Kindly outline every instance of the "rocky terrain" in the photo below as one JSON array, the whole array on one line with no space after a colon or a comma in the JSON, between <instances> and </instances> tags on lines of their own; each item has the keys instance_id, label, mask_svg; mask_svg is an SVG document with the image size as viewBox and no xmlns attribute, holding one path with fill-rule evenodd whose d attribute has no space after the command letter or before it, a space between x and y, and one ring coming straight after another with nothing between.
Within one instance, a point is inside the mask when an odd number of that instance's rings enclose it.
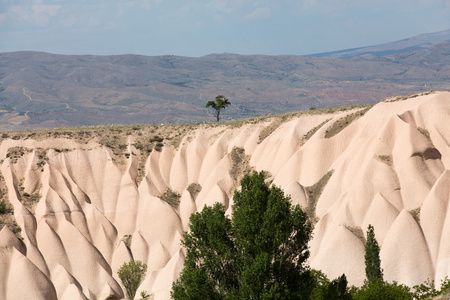
<instances>
[{"instance_id":1,"label":"rocky terrain","mask_svg":"<svg viewBox=\"0 0 450 300\"><path fill-rule=\"evenodd\" d=\"M391 97L371 107L357 107L329 110L312 110L273 117L264 117L221 124L145 126L119 126L37 131L3 132L0 147L1 195L7 209L0 215L0 240L0 299L105 299L110 296L120 298L124 296L116 273L119 266L133 257L148 264L148 273L138 292L145 290L156 299L168 299L171 287L183 266L184 254L179 242L183 232L187 229L190 214L216 202L221 202L232 212L233 194L242 175L250 170L266 170L272 181L292 197L292 202L303 207L315 224L310 250L310 265L335 278L345 272L350 284L361 285L364 279L364 239L368 224L373 224L380 247L385 280L396 280L411 286L430 278L438 282L450 273L450 92L438 92L406 97Z\"/></svg>"}]
</instances>

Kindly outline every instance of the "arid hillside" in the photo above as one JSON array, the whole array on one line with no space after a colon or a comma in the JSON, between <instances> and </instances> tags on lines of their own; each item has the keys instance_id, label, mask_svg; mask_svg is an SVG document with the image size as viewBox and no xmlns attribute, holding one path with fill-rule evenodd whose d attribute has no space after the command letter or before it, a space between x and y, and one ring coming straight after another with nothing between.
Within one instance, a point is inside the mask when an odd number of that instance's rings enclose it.
<instances>
[{"instance_id":1,"label":"arid hillside","mask_svg":"<svg viewBox=\"0 0 450 300\"><path fill-rule=\"evenodd\" d=\"M213 121L213 113L205 108L205 104L220 94L227 96L232 104L223 113L224 120L240 119L307 109L345 106L356 104L372 104L389 95L420 93L429 90L448 90L450 75L450 42L443 41L437 44L409 48L378 56L378 52L370 52L346 59L288 55L278 56L257 55L213 54L196 58L167 55L157 56L120 55L116 56L73 55L59 55L37 52L22 52L0 53L0 129L7 130L123 124L171 124Z\"/></svg>"},{"instance_id":2,"label":"arid hillside","mask_svg":"<svg viewBox=\"0 0 450 300\"><path fill-rule=\"evenodd\" d=\"M243 174L251 170L266 171L275 184L291 195L292 202L303 207L315 224L310 250L310 266L335 278L345 272L350 284L361 285L364 279L364 240L368 224L373 224L380 247L385 279L413 286L429 278L438 282L450 273L450 92L432 92L414 96L388 98L373 106L322 110L317 109L271 117L256 118L222 124L94 127L38 131L2 132L0 148L1 197L7 208L0 215L0 299L105 299L109 296L120 298L124 295L116 273L119 266L132 257L147 262L149 270L137 293L144 289L156 299L168 299L171 287L183 266L184 254L180 241L183 231L187 229L190 214L216 202L222 202L231 213L234 193Z\"/></svg>"}]
</instances>

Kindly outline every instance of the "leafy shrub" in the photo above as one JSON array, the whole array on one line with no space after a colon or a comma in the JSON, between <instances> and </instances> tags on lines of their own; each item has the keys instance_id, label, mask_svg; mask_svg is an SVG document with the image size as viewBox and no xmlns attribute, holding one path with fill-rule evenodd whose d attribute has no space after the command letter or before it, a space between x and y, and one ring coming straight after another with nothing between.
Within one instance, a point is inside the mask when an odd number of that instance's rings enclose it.
<instances>
[{"instance_id":1,"label":"leafy shrub","mask_svg":"<svg viewBox=\"0 0 450 300\"><path fill-rule=\"evenodd\" d=\"M134 299L137 290L140 284L144 278L147 270L147 265L139 260L132 260L129 262L124 264L120 267L118 271L118 275L124 287L125 287L126 293L129 299Z\"/></svg>"},{"instance_id":2,"label":"leafy shrub","mask_svg":"<svg viewBox=\"0 0 450 300\"><path fill-rule=\"evenodd\" d=\"M162 151L162 147L165 145L161 142L157 142L159 143L156 143L155 148L154 146L155 151L160 152Z\"/></svg>"},{"instance_id":3,"label":"leafy shrub","mask_svg":"<svg viewBox=\"0 0 450 300\"><path fill-rule=\"evenodd\" d=\"M157 135L154 136L150 138L150 142L163 142L164 138Z\"/></svg>"},{"instance_id":4,"label":"leafy shrub","mask_svg":"<svg viewBox=\"0 0 450 300\"><path fill-rule=\"evenodd\" d=\"M413 295L410 291L409 287L396 283L398 282L389 283L378 278L374 278L371 282L365 280L365 284L353 295L353 299L358 300L378 300L382 299L397 300L408 300L413 299Z\"/></svg>"},{"instance_id":5,"label":"leafy shrub","mask_svg":"<svg viewBox=\"0 0 450 300\"><path fill-rule=\"evenodd\" d=\"M150 297L150 295L146 292L148 291L143 290L143 292L142 290L140 294L141 298L142 299L146 299Z\"/></svg>"},{"instance_id":6,"label":"leafy shrub","mask_svg":"<svg viewBox=\"0 0 450 300\"><path fill-rule=\"evenodd\" d=\"M450 292L450 281L448 277L445 277L445 279L441 281L441 285L440 290L435 289L435 284L434 280L429 279L422 283L423 284L412 286L415 291L413 294L414 299L431 299L434 297Z\"/></svg>"}]
</instances>

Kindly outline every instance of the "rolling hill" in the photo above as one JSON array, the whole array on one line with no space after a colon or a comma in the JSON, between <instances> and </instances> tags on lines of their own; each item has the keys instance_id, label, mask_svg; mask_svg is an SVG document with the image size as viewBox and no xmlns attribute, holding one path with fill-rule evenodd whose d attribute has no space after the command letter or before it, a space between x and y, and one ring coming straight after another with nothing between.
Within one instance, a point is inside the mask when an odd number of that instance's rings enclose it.
<instances>
[{"instance_id":1,"label":"rolling hill","mask_svg":"<svg viewBox=\"0 0 450 300\"><path fill-rule=\"evenodd\" d=\"M427 39L423 36L412 40L427 40L426 47L415 44L393 54L381 56L361 53L348 59L298 56L279 56L220 54L213 54L196 58L165 55L152 57L134 55L102 56L85 55L81 56L59 55L35 52L0 53L0 129L21 129L67 127L94 125L125 124L194 123L214 120L213 113L205 108L205 103L221 93L228 97L232 105L224 111L224 117L229 120L295 111L312 107L321 108L357 104L375 103L390 95L409 94L431 90L448 90L450 79L450 42L437 42L436 33ZM385 47L375 53L390 51ZM402 41L401 45L412 45Z\"/></svg>"}]
</instances>

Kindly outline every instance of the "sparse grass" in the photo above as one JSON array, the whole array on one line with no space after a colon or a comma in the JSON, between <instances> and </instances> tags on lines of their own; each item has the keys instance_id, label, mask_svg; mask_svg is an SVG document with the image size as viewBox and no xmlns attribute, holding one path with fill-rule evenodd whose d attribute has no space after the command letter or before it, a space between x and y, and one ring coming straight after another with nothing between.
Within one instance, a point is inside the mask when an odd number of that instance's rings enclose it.
<instances>
[{"instance_id":1,"label":"sparse grass","mask_svg":"<svg viewBox=\"0 0 450 300\"><path fill-rule=\"evenodd\" d=\"M41 198L40 191L41 186L38 187L37 190L32 193L25 192L25 188L23 187L24 179L21 179L18 184L18 190L20 197L19 199L25 207L27 207L30 211L34 212L35 205L39 202L40 198Z\"/></svg>"},{"instance_id":2,"label":"sparse grass","mask_svg":"<svg viewBox=\"0 0 450 300\"><path fill-rule=\"evenodd\" d=\"M426 129L419 127L417 127L418 131L422 134L427 138L427 140L431 142L431 139L430 134Z\"/></svg>"},{"instance_id":3,"label":"sparse grass","mask_svg":"<svg viewBox=\"0 0 450 300\"><path fill-rule=\"evenodd\" d=\"M420 93L408 95L402 95L385 98L386 99L381 100L381 102L393 102L402 101L426 95L433 94L436 92L432 90L431 90L429 91L428 91Z\"/></svg>"},{"instance_id":4,"label":"sparse grass","mask_svg":"<svg viewBox=\"0 0 450 300\"><path fill-rule=\"evenodd\" d=\"M332 170L328 172L318 181L318 182L311 186L305 188L308 198L308 205L305 211L308 216L312 222L314 224L318 222L318 219L316 215L316 208L317 202L324 188L333 174L333 170Z\"/></svg>"},{"instance_id":5,"label":"sparse grass","mask_svg":"<svg viewBox=\"0 0 450 300\"><path fill-rule=\"evenodd\" d=\"M16 236L18 238L21 240L23 239L20 233L21 233L22 230L14 218L13 214L3 214L1 215L0 216L0 231L2 230L4 226L7 226Z\"/></svg>"},{"instance_id":6,"label":"sparse grass","mask_svg":"<svg viewBox=\"0 0 450 300\"><path fill-rule=\"evenodd\" d=\"M47 163L48 159L47 154L45 149L41 148L37 148L36 150L36 154L38 158L38 160L36 164L38 168L40 168L42 172L43 170L43 166Z\"/></svg>"},{"instance_id":7,"label":"sparse grass","mask_svg":"<svg viewBox=\"0 0 450 300\"><path fill-rule=\"evenodd\" d=\"M360 226L352 226L346 225L345 227L351 232L364 244L366 243L366 242L363 231Z\"/></svg>"},{"instance_id":8,"label":"sparse grass","mask_svg":"<svg viewBox=\"0 0 450 300\"><path fill-rule=\"evenodd\" d=\"M244 175L249 173L253 170L252 169L249 164L250 158L249 156L245 154L245 150L243 148L235 147L234 147L230 153L232 162L232 166L229 172L234 182L234 187L237 187L239 184Z\"/></svg>"},{"instance_id":9,"label":"sparse grass","mask_svg":"<svg viewBox=\"0 0 450 300\"><path fill-rule=\"evenodd\" d=\"M332 119L328 119L326 120L317 126L312 129L307 133L303 136L303 140L305 141L309 140L309 138L313 136L318 130L331 120Z\"/></svg>"},{"instance_id":10,"label":"sparse grass","mask_svg":"<svg viewBox=\"0 0 450 300\"><path fill-rule=\"evenodd\" d=\"M415 209L414 209L408 212L410 212L410 213L419 225L420 225L420 212L421 208L419 207Z\"/></svg>"},{"instance_id":11,"label":"sparse grass","mask_svg":"<svg viewBox=\"0 0 450 300\"><path fill-rule=\"evenodd\" d=\"M346 115L345 117L341 118L336 121L326 130L325 134L325 138L330 138L336 135L349 125L355 120L363 116L371 107L367 107L363 109L351 114Z\"/></svg>"},{"instance_id":12,"label":"sparse grass","mask_svg":"<svg viewBox=\"0 0 450 300\"><path fill-rule=\"evenodd\" d=\"M12 147L7 150L7 152L6 157L10 159L11 163L17 163L18 159L19 159L24 155L27 153L30 153L34 150L25 147L17 146L16 147Z\"/></svg>"},{"instance_id":13,"label":"sparse grass","mask_svg":"<svg viewBox=\"0 0 450 300\"><path fill-rule=\"evenodd\" d=\"M25 140L32 139L38 141L42 141L51 138L70 139L82 145L85 145L91 142L95 142L111 150L114 161L123 166L127 160L133 155L138 156L138 166L137 185L141 182L145 175L145 164L148 157L152 151L162 151L163 147L170 144L176 148L185 135L188 134L200 126L211 126L208 124L204 125L196 124L185 124L181 125L135 125L125 126L117 125L70 128L64 128L31 130L8 132L3 132L0 136L0 142L4 139ZM16 163L22 156L33 151L33 149L18 146L9 149L7 155L10 159L12 163ZM38 158L37 167L42 169L48 160L47 155L49 148L43 149L36 149ZM128 151L128 139L130 136L134 141L132 145L139 151ZM57 153L67 152L75 149L63 148L52 148Z\"/></svg>"},{"instance_id":14,"label":"sparse grass","mask_svg":"<svg viewBox=\"0 0 450 300\"><path fill-rule=\"evenodd\" d=\"M69 139L81 144L87 144L93 140L111 150L118 161L125 156L128 144L127 137L133 136L136 142L133 145L146 157L152 150L161 151L164 146L169 144L177 148L184 136L196 129L202 127L213 128L218 126L239 127L245 124L255 124L269 119L273 119L273 123L261 131L260 142L273 132L279 125L296 117L303 115L314 115L327 114L366 107L366 106L353 105L344 107L317 109L286 113L277 115L271 115L254 118L238 120L218 124L216 123L201 124L163 125L114 125L71 128L60 128L16 131L3 131L0 137L0 142L5 139L24 140L32 139L38 141L46 140L50 138ZM26 153L32 150L21 147L23 149L15 149L17 153L10 153L15 161ZM55 151L59 153L74 150L56 148Z\"/></svg>"},{"instance_id":15,"label":"sparse grass","mask_svg":"<svg viewBox=\"0 0 450 300\"><path fill-rule=\"evenodd\" d=\"M159 196L160 199L166 202L175 209L178 209L181 195L172 190L173 189L168 188L164 193Z\"/></svg>"},{"instance_id":16,"label":"sparse grass","mask_svg":"<svg viewBox=\"0 0 450 300\"><path fill-rule=\"evenodd\" d=\"M20 234L21 230L16 221L14 217L14 211L12 206L8 199L8 190L6 184L2 175L0 173L0 198L1 196L0 205L0 230L6 225L19 239L23 239Z\"/></svg>"},{"instance_id":17,"label":"sparse grass","mask_svg":"<svg viewBox=\"0 0 450 300\"><path fill-rule=\"evenodd\" d=\"M277 120L281 124L294 118L305 115L320 115L331 114L351 110L369 108L373 107L373 105L351 105L347 106L331 108L311 109L274 115L270 114L270 115L251 118L231 121L219 124L231 127L240 127L246 124L255 124L272 119ZM213 126L220 126L217 124L207 124Z\"/></svg>"},{"instance_id":18,"label":"sparse grass","mask_svg":"<svg viewBox=\"0 0 450 300\"><path fill-rule=\"evenodd\" d=\"M202 189L201 185L197 183L191 183L187 188L187 190L190 194L194 200L195 200Z\"/></svg>"},{"instance_id":19,"label":"sparse grass","mask_svg":"<svg viewBox=\"0 0 450 300\"><path fill-rule=\"evenodd\" d=\"M277 118L275 118L271 123L271 124L262 129L259 135L259 139L258 143L260 143L267 137L271 134L282 124L282 120Z\"/></svg>"},{"instance_id":20,"label":"sparse grass","mask_svg":"<svg viewBox=\"0 0 450 300\"><path fill-rule=\"evenodd\" d=\"M384 163L389 166L392 166L393 164L393 157L390 155L379 155L378 158Z\"/></svg>"},{"instance_id":21,"label":"sparse grass","mask_svg":"<svg viewBox=\"0 0 450 300\"><path fill-rule=\"evenodd\" d=\"M132 236L131 234L127 234L129 235L124 235L122 239L122 240L127 248L130 249L131 246Z\"/></svg>"},{"instance_id":22,"label":"sparse grass","mask_svg":"<svg viewBox=\"0 0 450 300\"><path fill-rule=\"evenodd\" d=\"M6 156L6 157L10 159L11 163L15 164L21 157L27 153L31 153L34 150L29 148L18 146L15 147L12 147L8 149ZM38 160L36 164L37 168L41 168L43 171L42 167L47 163L48 159L47 154L45 149L41 148L37 148L35 149Z\"/></svg>"}]
</instances>

